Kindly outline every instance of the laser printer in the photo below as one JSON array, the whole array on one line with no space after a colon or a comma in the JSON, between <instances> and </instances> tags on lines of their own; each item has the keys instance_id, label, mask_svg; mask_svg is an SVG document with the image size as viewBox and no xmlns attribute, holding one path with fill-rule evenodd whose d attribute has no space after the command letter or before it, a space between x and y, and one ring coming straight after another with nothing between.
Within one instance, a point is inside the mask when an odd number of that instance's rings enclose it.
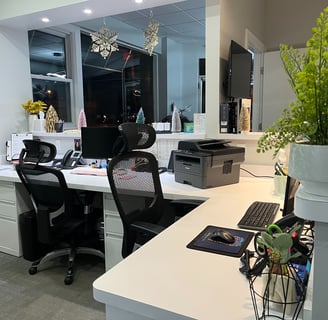
<instances>
[{"instance_id":1,"label":"laser printer","mask_svg":"<svg viewBox=\"0 0 328 320\"><path fill-rule=\"evenodd\" d=\"M179 141L178 146L178 150L174 150L174 165L175 181L184 184L188 184L202 189L238 183L240 175L240 164L245 160L245 148L242 147L230 146L228 140L206 139L199 140L189 140Z\"/></svg>"}]
</instances>

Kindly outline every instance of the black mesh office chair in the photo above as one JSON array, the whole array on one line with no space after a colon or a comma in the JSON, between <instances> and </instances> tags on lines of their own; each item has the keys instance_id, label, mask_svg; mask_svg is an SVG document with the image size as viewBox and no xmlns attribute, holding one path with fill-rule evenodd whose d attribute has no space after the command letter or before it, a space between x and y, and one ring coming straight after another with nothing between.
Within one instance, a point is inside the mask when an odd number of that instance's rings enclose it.
<instances>
[{"instance_id":1,"label":"black mesh office chair","mask_svg":"<svg viewBox=\"0 0 328 320\"><path fill-rule=\"evenodd\" d=\"M104 258L103 252L97 249L90 247L78 247L79 241L89 236L85 234L85 218L83 212L83 206L77 205L76 198L77 194L72 190L68 189L63 173L59 170L49 166L45 166L44 163L51 162L56 155L56 147L52 144L45 142L33 140L24 140L25 149L23 147L16 169L21 181L29 193L36 215L38 241L53 251L49 252L44 256L33 263L29 270L29 274L35 274L39 266L51 259L62 256L68 255L68 267L64 281L66 285L73 283L73 265L76 254L82 253L95 255Z\"/></svg>"},{"instance_id":2,"label":"black mesh office chair","mask_svg":"<svg viewBox=\"0 0 328 320\"><path fill-rule=\"evenodd\" d=\"M110 161L107 172L109 182L114 199L123 224L123 240L122 253L123 259L134 251L135 245L140 246L152 238L164 229L176 221L177 218L185 214L199 205L203 201L191 200L169 201L164 199L162 191L158 169L158 161L152 153L134 149L145 149L151 147L155 141L156 137L155 130L149 125L133 123L123 123L119 127L123 141L123 146L119 154Z\"/></svg>"}]
</instances>

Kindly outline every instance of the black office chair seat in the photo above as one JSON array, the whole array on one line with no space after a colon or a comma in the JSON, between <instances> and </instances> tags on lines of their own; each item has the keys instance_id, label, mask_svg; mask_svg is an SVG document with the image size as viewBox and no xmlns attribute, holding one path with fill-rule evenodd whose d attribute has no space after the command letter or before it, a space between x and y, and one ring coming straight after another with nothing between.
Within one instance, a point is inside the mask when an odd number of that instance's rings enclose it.
<instances>
[{"instance_id":1,"label":"black office chair seat","mask_svg":"<svg viewBox=\"0 0 328 320\"><path fill-rule=\"evenodd\" d=\"M81 253L94 255L104 259L104 253L99 249L92 247L80 247L79 245L87 239L93 236L92 232L86 234L86 225L89 221L84 213L83 206L79 201L77 193L68 188L63 173L58 169L42 165L42 163L51 161L56 156L56 150L54 145L45 142L30 140L24 140L25 147L21 153L19 162L16 166L16 170L22 182L29 194L36 214L37 234L37 240L47 248L47 253L42 257L33 262L29 270L29 274L35 274L41 266L50 260L62 256L68 256L68 266L64 280L65 284L71 284L73 281L73 266L76 255Z\"/></svg>"}]
</instances>

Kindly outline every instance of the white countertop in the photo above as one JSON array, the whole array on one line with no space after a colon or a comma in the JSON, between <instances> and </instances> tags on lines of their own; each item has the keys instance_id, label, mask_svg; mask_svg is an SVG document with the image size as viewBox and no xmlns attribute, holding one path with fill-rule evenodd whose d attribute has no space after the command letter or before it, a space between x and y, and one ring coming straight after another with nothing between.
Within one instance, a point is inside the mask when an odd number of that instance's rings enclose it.
<instances>
[{"instance_id":1,"label":"white countertop","mask_svg":"<svg viewBox=\"0 0 328 320\"><path fill-rule=\"evenodd\" d=\"M106 304L110 313L111 307L123 309L143 317L157 320L178 319L227 319L231 320L254 319L254 312L250 294L248 281L238 270L240 265L239 258L232 257L199 251L185 248L187 244L193 239L208 225L235 228L240 218L250 204L256 200L282 202L278 197L273 196L273 180L268 178L255 178L241 177L241 182L237 184L201 190L191 187L187 194L191 197L209 197L207 201L195 210L181 219L124 260L115 266L94 282L94 295L97 300Z\"/></svg>"}]
</instances>

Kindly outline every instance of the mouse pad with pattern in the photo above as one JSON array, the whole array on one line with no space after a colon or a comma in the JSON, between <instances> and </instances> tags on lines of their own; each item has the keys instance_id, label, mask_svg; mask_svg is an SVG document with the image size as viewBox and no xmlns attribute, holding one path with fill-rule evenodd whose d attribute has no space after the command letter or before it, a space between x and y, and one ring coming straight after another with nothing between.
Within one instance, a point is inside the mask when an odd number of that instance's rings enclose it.
<instances>
[{"instance_id":1,"label":"mouse pad with pattern","mask_svg":"<svg viewBox=\"0 0 328 320\"><path fill-rule=\"evenodd\" d=\"M241 257L244 251L253 237L254 233L248 231L236 229L230 229L228 228L209 225L192 240L187 246L187 248L225 255L236 257ZM219 230L223 230L228 232L233 235L235 239L234 243L229 244L221 242L211 240L212 233Z\"/></svg>"}]
</instances>

